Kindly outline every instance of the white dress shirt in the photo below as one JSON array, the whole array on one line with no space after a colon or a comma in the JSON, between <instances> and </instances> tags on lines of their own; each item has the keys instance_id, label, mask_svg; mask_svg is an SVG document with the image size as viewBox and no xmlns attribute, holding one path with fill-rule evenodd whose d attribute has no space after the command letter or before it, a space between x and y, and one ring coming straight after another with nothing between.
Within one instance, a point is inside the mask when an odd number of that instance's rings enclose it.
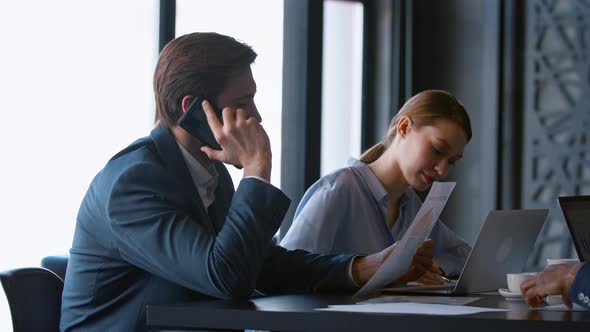
<instances>
[{"instance_id":1,"label":"white dress shirt","mask_svg":"<svg viewBox=\"0 0 590 332\"><path fill-rule=\"evenodd\" d=\"M218 174L213 163L206 167L203 165L195 158L179 143L177 143L179 147L193 181L205 208L206 209L212 204L215 199L214 193L218 183Z\"/></svg>"}]
</instances>

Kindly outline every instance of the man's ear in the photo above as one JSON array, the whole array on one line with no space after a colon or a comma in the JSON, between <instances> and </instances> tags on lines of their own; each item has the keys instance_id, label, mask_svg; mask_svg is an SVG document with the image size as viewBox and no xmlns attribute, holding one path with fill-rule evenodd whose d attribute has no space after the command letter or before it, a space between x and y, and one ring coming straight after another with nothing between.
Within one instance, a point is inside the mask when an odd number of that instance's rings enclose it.
<instances>
[{"instance_id":1,"label":"man's ear","mask_svg":"<svg viewBox=\"0 0 590 332\"><path fill-rule=\"evenodd\" d=\"M181 107L183 114L187 110L193 98L193 96L187 95L183 97L181 103Z\"/></svg>"},{"instance_id":2,"label":"man's ear","mask_svg":"<svg viewBox=\"0 0 590 332\"><path fill-rule=\"evenodd\" d=\"M400 137L404 137L409 133L412 128L412 122L410 118L406 116L402 116L404 117L401 117L397 124L397 135Z\"/></svg>"}]
</instances>

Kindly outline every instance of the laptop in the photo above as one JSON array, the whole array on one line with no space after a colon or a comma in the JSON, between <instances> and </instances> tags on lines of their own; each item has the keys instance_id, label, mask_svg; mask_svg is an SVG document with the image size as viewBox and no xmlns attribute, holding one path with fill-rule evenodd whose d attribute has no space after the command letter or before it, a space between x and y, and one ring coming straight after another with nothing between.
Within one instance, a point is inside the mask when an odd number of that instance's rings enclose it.
<instances>
[{"instance_id":1,"label":"laptop","mask_svg":"<svg viewBox=\"0 0 590 332\"><path fill-rule=\"evenodd\" d=\"M571 196L567 197L558 197L558 201L568 228L580 261L584 262L590 260L590 196Z\"/></svg>"},{"instance_id":2,"label":"laptop","mask_svg":"<svg viewBox=\"0 0 590 332\"><path fill-rule=\"evenodd\" d=\"M382 293L408 293L460 295L495 291L506 286L506 273L521 273L548 214L549 209L527 209L523 210L500 210L490 211L482 227L458 280L442 285L429 285L399 286L381 289Z\"/></svg>"}]
</instances>

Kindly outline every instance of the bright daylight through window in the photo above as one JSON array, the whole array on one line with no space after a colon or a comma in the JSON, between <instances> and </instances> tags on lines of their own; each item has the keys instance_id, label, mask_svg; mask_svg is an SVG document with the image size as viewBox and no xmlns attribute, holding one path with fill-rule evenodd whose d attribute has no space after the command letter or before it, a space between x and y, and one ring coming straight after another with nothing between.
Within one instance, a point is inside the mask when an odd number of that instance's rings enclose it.
<instances>
[{"instance_id":1,"label":"bright daylight through window","mask_svg":"<svg viewBox=\"0 0 590 332\"><path fill-rule=\"evenodd\" d=\"M0 43L4 46L0 56L0 108L3 118L0 122L0 199L3 217L3 230L0 234L0 270L39 265L43 256L67 254L71 246L77 211L90 182L112 155L138 138L148 135L153 126L154 106L152 79L158 52L159 0L143 0L84 2L71 0L53 1L28 0L24 1L8 1L0 3ZM273 185L280 186L280 148L282 65L282 30L283 2L274 0L242 1L182 1L178 0L176 35L197 31L214 31L235 37L253 46L259 56L252 70L258 85L256 101L271 141L273 152ZM0 331L10 331L12 326L6 298L3 294L0 298ZM242 175L229 167L236 183Z\"/></svg>"}]
</instances>

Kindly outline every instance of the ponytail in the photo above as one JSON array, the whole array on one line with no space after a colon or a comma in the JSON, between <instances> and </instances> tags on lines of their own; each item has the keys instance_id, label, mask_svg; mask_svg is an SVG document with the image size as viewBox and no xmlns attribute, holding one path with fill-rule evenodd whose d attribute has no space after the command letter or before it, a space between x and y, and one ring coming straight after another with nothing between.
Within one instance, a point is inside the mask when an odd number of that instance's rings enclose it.
<instances>
[{"instance_id":1,"label":"ponytail","mask_svg":"<svg viewBox=\"0 0 590 332\"><path fill-rule=\"evenodd\" d=\"M373 162L377 160L384 153L385 149L383 142L379 142L367 150L361 155L360 160L361 161L368 164Z\"/></svg>"}]
</instances>

